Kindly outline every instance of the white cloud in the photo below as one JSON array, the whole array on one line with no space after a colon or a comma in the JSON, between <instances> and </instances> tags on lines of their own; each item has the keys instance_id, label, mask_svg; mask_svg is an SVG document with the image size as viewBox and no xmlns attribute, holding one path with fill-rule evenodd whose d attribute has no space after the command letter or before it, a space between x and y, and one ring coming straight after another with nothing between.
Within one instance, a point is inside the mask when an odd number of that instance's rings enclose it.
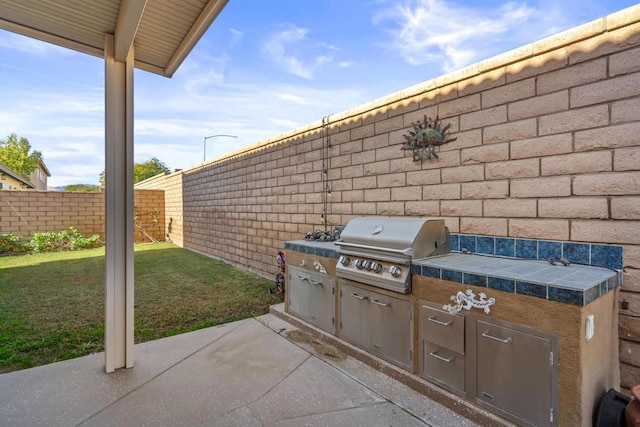
<instances>
[{"instance_id":1,"label":"white cloud","mask_svg":"<svg viewBox=\"0 0 640 427\"><path fill-rule=\"evenodd\" d=\"M329 63L333 61L333 57L322 53L323 50L339 51L339 47L323 42L319 42L311 40L307 37L310 31L309 29L298 27L294 25L287 25L287 27L281 31L273 33L262 46L262 50L265 55L293 75L306 79L313 79L315 74L322 65Z\"/></svg>"},{"instance_id":2,"label":"white cloud","mask_svg":"<svg viewBox=\"0 0 640 427\"><path fill-rule=\"evenodd\" d=\"M300 96L285 93L283 94L277 94L278 98L282 99L282 100L296 103L302 105L311 105L311 101Z\"/></svg>"},{"instance_id":3,"label":"white cloud","mask_svg":"<svg viewBox=\"0 0 640 427\"><path fill-rule=\"evenodd\" d=\"M292 129L296 127L297 123L291 120L278 118L274 118L270 119L270 122L279 127L287 128Z\"/></svg>"},{"instance_id":4,"label":"white cloud","mask_svg":"<svg viewBox=\"0 0 640 427\"><path fill-rule=\"evenodd\" d=\"M69 55L73 53L70 50L51 44L28 37L23 36L5 31L0 30L0 48L6 48L28 54L33 55L42 56L47 55L52 53L56 55Z\"/></svg>"},{"instance_id":5,"label":"white cloud","mask_svg":"<svg viewBox=\"0 0 640 427\"><path fill-rule=\"evenodd\" d=\"M379 12L374 18L374 23L382 25L388 21L392 22L391 27L385 28L392 41L392 49L398 52L407 63L414 65L422 65L430 63L440 64L440 69L446 72L461 68L483 58L488 52L501 51L497 46L501 39L514 37L519 27L529 19L537 11L527 5L508 2L497 8L491 9L482 4L475 7L465 7L441 0L418 0L403 4L395 3L393 7Z\"/></svg>"},{"instance_id":6,"label":"white cloud","mask_svg":"<svg viewBox=\"0 0 640 427\"><path fill-rule=\"evenodd\" d=\"M229 46L234 46L240 42L244 36L244 33L234 28L230 28L231 36L231 38L229 42Z\"/></svg>"}]
</instances>

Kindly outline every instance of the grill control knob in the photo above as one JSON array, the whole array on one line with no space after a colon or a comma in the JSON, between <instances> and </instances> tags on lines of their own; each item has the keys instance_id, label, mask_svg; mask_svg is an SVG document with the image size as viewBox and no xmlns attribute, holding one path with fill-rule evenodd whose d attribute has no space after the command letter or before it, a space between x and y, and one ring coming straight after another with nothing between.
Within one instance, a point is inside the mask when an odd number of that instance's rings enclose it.
<instances>
[{"instance_id":1,"label":"grill control knob","mask_svg":"<svg viewBox=\"0 0 640 427\"><path fill-rule=\"evenodd\" d=\"M339 260L340 262L343 266L347 266L349 265L351 260L350 259L349 257L342 255L341 255Z\"/></svg>"},{"instance_id":2,"label":"grill control knob","mask_svg":"<svg viewBox=\"0 0 640 427\"><path fill-rule=\"evenodd\" d=\"M357 269L362 269L363 267L363 260L361 259L359 259L355 261L355 265Z\"/></svg>"},{"instance_id":3,"label":"grill control knob","mask_svg":"<svg viewBox=\"0 0 640 427\"><path fill-rule=\"evenodd\" d=\"M371 270L371 261L366 260L364 261L363 262L363 268L367 270Z\"/></svg>"},{"instance_id":4,"label":"grill control knob","mask_svg":"<svg viewBox=\"0 0 640 427\"><path fill-rule=\"evenodd\" d=\"M400 276L402 272L400 268L395 266L391 266L389 269L390 274L394 277L398 277Z\"/></svg>"},{"instance_id":5,"label":"grill control knob","mask_svg":"<svg viewBox=\"0 0 640 427\"><path fill-rule=\"evenodd\" d=\"M382 269L382 265L374 262L374 263L371 264L371 270L375 272L375 273L379 273Z\"/></svg>"}]
</instances>

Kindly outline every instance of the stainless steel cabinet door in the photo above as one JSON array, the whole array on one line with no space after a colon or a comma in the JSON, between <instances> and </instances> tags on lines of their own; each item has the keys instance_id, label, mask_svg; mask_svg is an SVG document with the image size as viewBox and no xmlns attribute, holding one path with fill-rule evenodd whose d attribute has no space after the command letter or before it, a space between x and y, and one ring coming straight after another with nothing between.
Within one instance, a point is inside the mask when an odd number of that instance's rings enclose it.
<instances>
[{"instance_id":1,"label":"stainless steel cabinet door","mask_svg":"<svg viewBox=\"0 0 640 427\"><path fill-rule=\"evenodd\" d=\"M334 291L334 281L330 278L317 275L310 275L306 282L309 289L308 314L310 320L317 326L329 332L333 333Z\"/></svg>"},{"instance_id":2,"label":"stainless steel cabinet door","mask_svg":"<svg viewBox=\"0 0 640 427\"><path fill-rule=\"evenodd\" d=\"M477 397L479 401L504 411L518 418L522 424L539 426L552 425L552 349L551 340L524 332L478 320L477 325Z\"/></svg>"},{"instance_id":3,"label":"stainless steel cabinet door","mask_svg":"<svg viewBox=\"0 0 640 427\"><path fill-rule=\"evenodd\" d=\"M406 368L411 369L411 302L371 292L371 349L390 361Z\"/></svg>"},{"instance_id":4,"label":"stainless steel cabinet door","mask_svg":"<svg viewBox=\"0 0 640 427\"><path fill-rule=\"evenodd\" d=\"M289 312L308 319L310 291L308 283L306 281L308 274L303 270L289 266L289 280L287 284L288 300L288 307Z\"/></svg>"},{"instance_id":5,"label":"stainless steel cabinet door","mask_svg":"<svg viewBox=\"0 0 640 427\"><path fill-rule=\"evenodd\" d=\"M340 337L348 341L365 349L369 349L371 344L371 333L370 312L371 308L370 297L370 292L361 289L347 284L341 280L340 309Z\"/></svg>"}]
</instances>

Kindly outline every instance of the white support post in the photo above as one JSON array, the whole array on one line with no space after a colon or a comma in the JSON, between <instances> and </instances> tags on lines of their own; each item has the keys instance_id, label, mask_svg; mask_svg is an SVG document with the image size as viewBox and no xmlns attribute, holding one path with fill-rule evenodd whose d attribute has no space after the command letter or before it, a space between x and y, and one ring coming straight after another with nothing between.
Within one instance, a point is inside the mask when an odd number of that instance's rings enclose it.
<instances>
[{"instance_id":1,"label":"white support post","mask_svg":"<svg viewBox=\"0 0 640 427\"><path fill-rule=\"evenodd\" d=\"M105 369L108 374L121 367L133 368L134 326L133 194L133 78L134 54L132 46L124 63L115 59L115 44L113 35L105 35L105 42L105 185L106 189L105 202L105 235L106 239L105 298Z\"/></svg>"}]
</instances>

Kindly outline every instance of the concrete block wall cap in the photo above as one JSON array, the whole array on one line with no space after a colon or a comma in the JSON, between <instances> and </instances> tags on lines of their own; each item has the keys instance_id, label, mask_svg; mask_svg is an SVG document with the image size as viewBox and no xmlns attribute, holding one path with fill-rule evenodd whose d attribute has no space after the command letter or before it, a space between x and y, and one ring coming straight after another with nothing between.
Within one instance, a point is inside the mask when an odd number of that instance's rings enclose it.
<instances>
[{"instance_id":1,"label":"concrete block wall cap","mask_svg":"<svg viewBox=\"0 0 640 427\"><path fill-rule=\"evenodd\" d=\"M579 41L594 37L605 32L606 31L605 18L600 18L596 20L570 29L548 37L533 43L533 53L536 55L560 48L564 47Z\"/></svg>"},{"instance_id":2,"label":"concrete block wall cap","mask_svg":"<svg viewBox=\"0 0 640 427\"><path fill-rule=\"evenodd\" d=\"M478 65L479 73L483 73L502 67L530 58L534 56L533 44L530 44L516 48L479 62Z\"/></svg>"},{"instance_id":3,"label":"concrete block wall cap","mask_svg":"<svg viewBox=\"0 0 640 427\"><path fill-rule=\"evenodd\" d=\"M611 14L604 18L606 23L606 27L607 31L609 31L623 27L640 21L640 4L638 4L622 10Z\"/></svg>"}]
</instances>

